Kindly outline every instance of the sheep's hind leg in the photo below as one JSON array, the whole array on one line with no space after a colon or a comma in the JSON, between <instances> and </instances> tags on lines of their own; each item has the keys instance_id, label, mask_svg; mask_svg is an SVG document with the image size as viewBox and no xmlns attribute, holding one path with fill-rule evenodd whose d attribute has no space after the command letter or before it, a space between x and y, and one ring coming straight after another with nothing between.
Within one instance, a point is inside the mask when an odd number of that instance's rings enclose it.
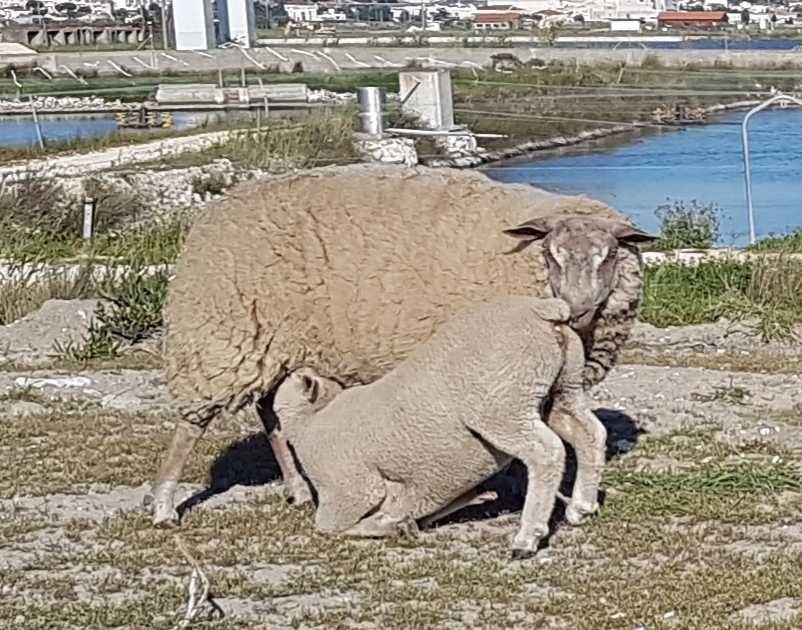
<instances>
[{"instance_id":1,"label":"sheep's hind leg","mask_svg":"<svg viewBox=\"0 0 802 630\"><path fill-rule=\"evenodd\" d=\"M526 466L528 479L526 496L519 530L512 540L512 559L523 559L536 554L540 540L549 533L548 522L554 507L557 492L564 472L565 450L562 441L541 419L538 409L534 407L526 417L495 423L478 423L470 427L492 446L505 453L520 460Z\"/></svg>"},{"instance_id":2,"label":"sheep's hind leg","mask_svg":"<svg viewBox=\"0 0 802 630\"><path fill-rule=\"evenodd\" d=\"M585 403L584 394L580 391L566 397L562 397L556 401L551 411L548 424L554 431L574 448L577 462L577 472L571 499L566 509L565 516L567 523L577 526L599 510L598 492L605 463L606 441L606 429Z\"/></svg>"},{"instance_id":3,"label":"sheep's hind leg","mask_svg":"<svg viewBox=\"0 0 802 630\"><path fill-rule=\"evenodd\" d=\"M154 525L169 526L179 525L179 516L174 505L176 488L188 459L198 439L204 434L206 427L213 418L207 418L202 422L191 422L185 416L179 422L176 428L167 454L163 461L152 489L151 493L145 496L144 503L145 507L152 506L152 521Z\"/></svg>"}]
</instances>

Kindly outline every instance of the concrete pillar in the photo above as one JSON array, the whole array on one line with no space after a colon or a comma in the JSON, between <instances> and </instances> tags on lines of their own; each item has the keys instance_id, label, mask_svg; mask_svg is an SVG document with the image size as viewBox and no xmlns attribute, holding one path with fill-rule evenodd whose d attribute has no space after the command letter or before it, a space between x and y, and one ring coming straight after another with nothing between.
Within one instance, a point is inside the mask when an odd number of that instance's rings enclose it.
<instances>
[{"instance_id":1,"label":"concrete pillar","mask_svg":"<svg viewBox=\"0 0 802 630\"><path fill-rule=\"evenodd\" d=\"M436 70L434 71L405 71L399 73L400 95L403 101L402 110L419 117L424 124L431 129L442 130L450 130L454 127L453 102L450 74L449 70Z\"/></svg>"},{"instance_id":2,"label":"concrete pillar","mask_svg":"<svg viewBox=\"0 0 802 630\"><path fill-rule=\"evenodd\" d=\"M218 0L218 13L221 35L225 38L248 48L254 47L256 39L254 6L252 0Z\"/></svg>"},{"instance_id":3,"label":"concrete pillar","mask_svg":"<svg viewBox=\"0 0 802 630\"><path fill-rule=\"evenodd\" d=\"M217 47L214 32L214 26L212 13L211 0L173 0L174 32L175 45L177 50L204 50Z\"/></svg>"}]
</instances>

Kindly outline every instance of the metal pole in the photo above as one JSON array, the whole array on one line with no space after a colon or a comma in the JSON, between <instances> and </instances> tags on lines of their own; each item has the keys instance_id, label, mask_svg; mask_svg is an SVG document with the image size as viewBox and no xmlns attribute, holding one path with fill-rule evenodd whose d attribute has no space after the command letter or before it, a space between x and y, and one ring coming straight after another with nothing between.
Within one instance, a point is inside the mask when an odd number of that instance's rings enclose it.
<instances>
[{"instance_id":1,"label":"metal pole","mask_svg":"<svg viewBox=\"0 0 802 630\"><path fill-rule=\"evenodd\" d=\"M90 240L93 238L94 224L95 200L92 198L86 198L84 202L83 213L82 236L83 240Z\"/></svg>"},{"instance_id":2,"label":"metal pole","mask_svg":"<svg viewBox=\"0 0 802 630\"><path fill-rule=\"evenodd\" d=\"M776 102L794 103L802 107L802 100L783 94L777 94L755 107L746 114L742 122L742 139L744 162L744 170L749 231L750 244L754 244L756 239L754 215L752 200L751 172L748 139L748 124L752 117L759 112L769 107Z\"/></svg>"},{"instance_id":3,"label":"metal pole","mask_svg":"<svg viewBox=\"0 0 802 630\"><path fill-rule=\"evenodd\" d=\"M161 0L160 6L161 8L161 14L162 36L162 48L167 51L168 47L168 36L166 4L167 0Z\"/></svg>"},{"instance_id":4,"label":"metal pole","mask_svg":"<svg viewBox=\"0 0 802 630\"><path fill-rule=\"evenodd\" d=\"M382 136L384 129L384 108L386 96L383 88L377 87L359 87L357 90L357 97L359 110L360 124L360 132L376 136Z\"/></svg>"},{"instance_id":5,"label":"metal pole","mask_svg":"<svg viewBox=\"0 0 802 630\"><path fill-rule=\"evenodd\" d=\"M29 100L35 129L37 135L37 139L40 150L44 150L45 149L41 128L32 96L29 96Z\"/></svg>"}]
</instances>

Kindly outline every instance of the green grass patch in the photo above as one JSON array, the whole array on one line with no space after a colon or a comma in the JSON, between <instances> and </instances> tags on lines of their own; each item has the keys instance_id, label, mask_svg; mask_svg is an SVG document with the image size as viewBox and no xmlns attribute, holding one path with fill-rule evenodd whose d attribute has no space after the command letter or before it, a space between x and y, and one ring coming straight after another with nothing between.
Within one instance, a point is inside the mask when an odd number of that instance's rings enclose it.
<instances>
[{"instance_id":1,"label":"green grass patch","mask_svg":"<svg viewBox=\"0 0 802 630\"><path fill-rule=\"evenodd\" d=\"M754 326L756 332L763 340L790 338L794 325L802 321L802 262L784 256L746 261L726 260L703 261L693 266L670 262L647 268L645 274L644 295L640 313L641 319L658 327L699 324L725 318L731 321L745 321Z\"/></svg>"},{"instance_id":2,"label":"green grass patch","mask_svg":"<svg viewBox=\"0 0 802 630\"><path fill-rule=\"evenodd\" d=\"M615 519L632 519L642 517L685 516L700 520L716 518L726 520L728 514L735 519L743 517L735 507L742 505L744 509L751 510L753 497L774 495L786 491L798 492L802 487L802 476L797 468L783 463L771 464L744 463L732 465L705 465L682 471L670 473L627 470L623 467L611 467L605 474L605 484L614 491L603 513Z\"/></svg>"},{"instance_id":3,"label":"green grass patch","mask_svg":"<svg viewBox=\"0 0 802 630\"><path fill-rule=\"evenodd\" d=\"M802 230L798 230L786 235L768 237L757 241L748 247L748 251L757 252L797 253L802 253Z\"/></svg>"}]
</instances>

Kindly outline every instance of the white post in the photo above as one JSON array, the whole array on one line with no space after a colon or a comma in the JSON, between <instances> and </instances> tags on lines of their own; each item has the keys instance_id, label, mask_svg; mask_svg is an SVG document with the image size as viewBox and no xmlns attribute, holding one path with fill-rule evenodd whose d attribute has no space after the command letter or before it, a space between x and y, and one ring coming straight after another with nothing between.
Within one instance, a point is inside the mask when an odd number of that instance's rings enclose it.
<instances>
[{"instance_id":1,"label":"white post","mask_svg":"<svg viewBox=\"0 0 802 630\"><path fill-rule=\"evenodd\" d=\"M781 93L774 96L747 112L742 122L742 140L747 209L747 214L749 229L750 244L754 244L756 240L755 221L752 200L751 172L748 135L748 124L752 117L759 112L769 107L776 102L785 103L793 103L802 107L802 100Z\"/></svg>"},{"instance_id":2,"label":"white post","mask_svg":"<svg viewBox=\"0 0 802 630\"><path fill-rule=\"evenodd\" d=\"M95 200L92 198L86 198L84 202L83 213L82 238L85 240L90 240L93 238L94 226Z\"/></svg>"},{"instance_id":3,"label":"white post","mask_svg":"<svg viewBox=\"0 0 802 630\"><path fill-rule=\"evenodd\" d=\"M43 137L40 124L38 118L36 109L34 103L33 96L29 96L30 108L31 106L32 117L37 137L37 140L40 150L44 151L44 144Z\"/></svg>"}]
</instances>

